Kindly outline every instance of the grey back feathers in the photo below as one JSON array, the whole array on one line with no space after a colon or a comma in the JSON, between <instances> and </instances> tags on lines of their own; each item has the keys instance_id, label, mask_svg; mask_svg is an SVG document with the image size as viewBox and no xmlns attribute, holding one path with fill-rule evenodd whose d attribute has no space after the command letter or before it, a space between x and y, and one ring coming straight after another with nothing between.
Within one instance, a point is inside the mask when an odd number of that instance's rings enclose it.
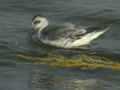
<instances>
[{"instance_id":1,"label":"grey back feathers","mask_svg":"<svg viewBox=\"0 0 120 90\"><path fill-rule=\"evenodd\" d=\"M54 26L50 25L52 26L47 25L49 26L45 28L41 33L42 37L50 40L57 40L58 38L58 40L62 38L69 39L67 38L72 39L76 39L81 37L79 36L83 34L86 33L86 30L81 30L83 29L79 30L78 30L73 27L69 27L64 25L58 26Z\"/></svg>"}]
</instances>

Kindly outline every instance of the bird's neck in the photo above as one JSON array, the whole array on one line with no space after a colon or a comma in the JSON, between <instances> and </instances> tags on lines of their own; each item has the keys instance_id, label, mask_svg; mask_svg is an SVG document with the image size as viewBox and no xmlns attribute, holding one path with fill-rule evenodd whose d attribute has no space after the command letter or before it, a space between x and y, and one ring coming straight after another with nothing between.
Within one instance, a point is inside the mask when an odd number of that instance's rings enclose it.
<instances>
[{"instance_id":1,"label":"bird's neck","mask_svg":"<svg viewBox=\"0 0 120 90\"><path fill-rule=\"evenodd\" d=\"M49 24L44 24L39 28L38 29L38 35L40 39L42 32L48 25Z\"/></svg>"}]
</instances>

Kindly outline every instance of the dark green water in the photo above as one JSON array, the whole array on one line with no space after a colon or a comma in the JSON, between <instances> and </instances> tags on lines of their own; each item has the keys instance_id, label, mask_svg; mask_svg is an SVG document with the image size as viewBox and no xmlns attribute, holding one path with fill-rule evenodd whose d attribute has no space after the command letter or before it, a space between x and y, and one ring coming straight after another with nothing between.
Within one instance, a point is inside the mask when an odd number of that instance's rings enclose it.
<instances>
[{"instance_id":1,"label":"dark green water","mask_svg":"<svg viewBox=\"0 0 120 90\"><path fill-rule=\"evenodd\" d=\"M0 3L0 90L120 90L120 79L119 75L120 75L119 71L110 71L103 70L99 71L98 70L90 71L80 71L79 69L57 68L38 65L26 64L25 65L26 61L15 57L11 57L7 54L20 53L24 53L25 55L38 56L45 56L49 53L63 54L67 55L71 55L72 50L56 49L57 48L42 45L38 46L31 39L30 32L31 34L31 21L33 16L37 14L41 14L45 16L49 19L54 23L61 23L70 22L77 25L90 26L109 21L114 20L120 20L120 0L1 0ZM113 24L108 32L103 35L99 38L97 40L93 41L91 45L94 51L98 55L109 56L110 58L114 58L119 59L120 49L120 24ZM87 51L88 55L92 51ZM20 62L22 64L16 64ZM77 49L77 54L79 51Z\"/></svg>"}]
</instances>

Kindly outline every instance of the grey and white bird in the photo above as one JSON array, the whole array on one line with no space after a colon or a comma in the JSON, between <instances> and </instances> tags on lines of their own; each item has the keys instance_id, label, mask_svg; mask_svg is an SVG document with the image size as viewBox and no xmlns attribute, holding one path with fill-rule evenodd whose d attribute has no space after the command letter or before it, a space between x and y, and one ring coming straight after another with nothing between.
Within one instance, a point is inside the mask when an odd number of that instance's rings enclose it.
<instances>
[{"instance_id":1,"label":"grey and white bird","mask_svg":"<svg viewBox=\"0 0 120 90\"><path fill-rule=\"evenodd\" d=\"M77 28L73 25L72 24L56 25L52 27L49 23L47 19L48 18L46 18L42 16L36 15L38 16L34 16L32 20L32 38L35 39L35 38L41 42L45 44L46 44L58 47L67 48L74 48L90 44L91 40L92 41L104 33L109 29L108 26L105 25L92 27L81 28Z\"/></svg>"}]
</instances>

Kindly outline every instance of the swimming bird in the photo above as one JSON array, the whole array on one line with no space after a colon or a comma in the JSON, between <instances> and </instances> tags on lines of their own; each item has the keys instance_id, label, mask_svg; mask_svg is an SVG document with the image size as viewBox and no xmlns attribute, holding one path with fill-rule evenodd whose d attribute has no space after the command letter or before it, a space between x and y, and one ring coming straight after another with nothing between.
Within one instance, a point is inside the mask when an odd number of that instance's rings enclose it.
<instances>
[{"instance_id":1,"label":"swimming bird","mask_svg":"<svg viewBox=\"0 0 120 90\"><path fill-rule=\"evenodd\" d=\"M35 39L36 39L45 44L46 44L58 47L67 48L75 48L86 45L89 45L91 41L92 41L104 33L109 29L108 26L104 25L100 26L89 27L83 28L76 28L75 25L71 24L58 25L52 26L49 24L49 22L46 17L38 15L36 16L34 16L32 20L32 38Z\"/></svg>"}]
</instances>

